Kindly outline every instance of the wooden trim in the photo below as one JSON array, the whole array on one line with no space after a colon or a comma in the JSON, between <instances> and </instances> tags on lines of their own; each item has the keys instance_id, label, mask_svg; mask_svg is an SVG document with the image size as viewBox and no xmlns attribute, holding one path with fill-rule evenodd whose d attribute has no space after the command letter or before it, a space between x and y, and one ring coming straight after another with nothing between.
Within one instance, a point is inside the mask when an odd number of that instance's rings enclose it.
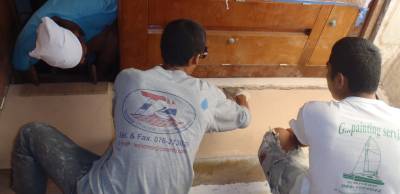
<instances>
[{"instance_id":1,"label":"wooden trim","mask_svg":"<svg viewBox=\"0 0 400 194\"><path fill-rule=\"evenodd\" d=\"M16 17L14 2L10 0L1 1L0 7L0 37L4 38L0 43L0 105L2 106L4 102L4 98L6 94L10 80L11 68L12 70L11 58L12 50L16 36L15 22Z\"/></svg>"},{"instance_id":2,"label":"wooden trim","mask_svg":"<svg viewBox=\"0 0 400 194\"><path fill-rule=\"evenodd\" d=\"M206 28L207 30L224 31L247 31L262 32L281 33L300 33L308 35L309 33L308 34L309 29L288 30L282 29L274 29L262 27L245 27L247 26L239 27L219 26L207 26ZM150 25L147 27L151 30L163 29L163 26L161 25Z\"/></svg>"},{"instance_id":3,"label":"wooden trim","mask_svg":"<svg viewBox=\"0 0 400 194\"><path fill-rule=\"evenodd\" d=\"M217 78L240 77L325 77L326 73L326 67L309 67L287 66L283 66L277 65L271 66L249 65L201 65L197 67L192 75L196 77L205 78Z\"/></svg>"},{"instance_id":4,"label":"wooden trim","mask_svg":"<svg viewBox=\"0 0 400 194\"><path fill-rule=\"evenodd\" d=\"M279 37L284 36L307 36L302 32L289 32L269 31L239 31L219 30L208 30L207 28L206 33L207 31L207 36L212 35L225 35L230 33L233 34L239 34L245 36L258 36L262 37L267 36L275 36ZM164 29L148 29L148 34L154 34L161 35L163 30Z\"/></svg>"},{"instance_id":5,"label":"wooden trim","mask_svg":"<svg viewBox=\"0 0 400 194\"><path fill-rule=\"evenodd\" d=\"M327 71L327 67L325 66L315 66L309 67L305 66L303 67L299 67L300 72L301 70L302 77L326 77Z\"/></svg>"},{"instance_id":6,"label":"wooden trim","mask_svg":"<svg viewBox=\"0 0 400 194\"><path fill-rule=\"evenodd\" d=\"M371 33L372 34L379 17L383 9L385 4L385 0L376 0L372 2L369 8L369 12L367 17L364 23L363 27L361 31L360 37L362 37L368 39L371 37Z\"/></svg>"},{"instance_id":7,"label":"wooden trim","mask_svg":"<svg viewBox=\"0 0 400 194\"><path fill-rule=\"evenodd\" d=\"M124 1L119 1L119 23L120 57L120 62L120 66L122 69L130 67L134 67L140 69L144 69L148 68L147 61L147 42L148 34L147 36L148 18L148 0L128 0Z\"/></svg>"},{"instance_id":8,"label":"wooden trim","mask_svg":"<svg viewBox=\"0 0 400 194\"><path fill-rule=\"evenodd\" d=\"M335 5L332 10L320 36L314 49L314 51L311 56L308 60L305 66L325 66L326 62L328 61L332 46L339 40L343 37L347 36L353 25L359 13L359 9L354 7L344 6L337 6ZM331 24L330 21L336 21L336 23Z\"/></svg>"},{"instance_id":9,"label":"wooden trim","mask_svg":"<svg viewBox=\"0 0 400 194\"><path fill-rule=\"evenodd\" d=\"M293 65L297 64L303 52L303 49L308 37L303 33L290 33L264 32L242 31L211 31L207 30L207 44L209 54L207 58L200 60L200 64L208 65L213 64L229 64L236 65L240 64L245 65L261 65L259 66L282 64ZM158 64L162 63L161 51L160 50L159 43L161 39L161 30L149 30L148 45L148 64ZM235 43L228 43L228 40L233 40Z\"/></svg>"},{"instance_id":10,"label":"wooden trim","mask_svg":"<svg viewBox=\"0 0 400 194\"><path fill-rule=\"evenodd\" d=\"M373 42L375 39L377 35L379 29L386 13L392 0L383 0L384 2L382 7L380 11L379 12L378 17L375 23L374 23L372 31L368 38L369 40Z\"/></svg>"},{"instance_id":11,"label":"wooden trim","mask_svg":"<svg viewBox=\"0 0 400 194\"><path fill-rule=\"evenodd\" d=\"M320 12L312 30L308 40L306 44L302 55L299 61L299 66L305 66L308 62L314 51L323 31L327 21L332 12L334 7L335 6L331 5L329 6L322 6Z\"/></svg>"}]
</instances>

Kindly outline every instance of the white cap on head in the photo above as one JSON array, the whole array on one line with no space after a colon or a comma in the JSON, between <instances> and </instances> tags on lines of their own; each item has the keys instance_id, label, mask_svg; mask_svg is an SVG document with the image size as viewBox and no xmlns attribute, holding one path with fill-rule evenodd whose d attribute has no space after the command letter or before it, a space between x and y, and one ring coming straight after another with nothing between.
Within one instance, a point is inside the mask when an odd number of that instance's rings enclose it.
<instances>
[{"instance_id":1,"label":"white cap on head","mask_svg":"<svg viewBox=\"0 0 400 194\"><path fill-rule=\"evenodd\" d=\"M37 59L41 59L51 66L65 69L72 68L76 66L80 63L83 53L83 49L81 44L79 40L76 35L69 30L61 27L57 24L49 17L42 17L42 22L37 29L36 48L28 54L28 55Z\"/></svg>"}]
</instances>

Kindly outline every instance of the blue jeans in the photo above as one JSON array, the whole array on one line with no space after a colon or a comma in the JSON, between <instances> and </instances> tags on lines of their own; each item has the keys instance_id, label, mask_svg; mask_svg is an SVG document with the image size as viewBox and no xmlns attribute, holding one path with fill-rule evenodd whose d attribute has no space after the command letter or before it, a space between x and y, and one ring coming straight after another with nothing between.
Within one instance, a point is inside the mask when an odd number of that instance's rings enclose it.
<instances>
[{"instance_id":1,"label":"blue jeans","mask_svg":"<svg viewBox=\"0 0 400 194\"><path fill-rule=\"evenodd\" d=\"M306 156L301 148L295 149L286 153L282 150L280 144L278 134L272 131L270 131L265 134L262 142L260 146L258 155L259 155L261 165L267 178L268 184L269 182L270 189L273 194L299 194L308 193L308 188L304 188L304 182L307 175L308 170L308 166L304 164L304 158L308 156Z\"/></svg>"},{"instance_id":2,"label":"blue jeans","mask_svg":"<svg viewBox=\"0 0 400 194\"><path fill-rule=\"evenodd\" d=\"M64 135L55 128L42 123L29 123L21 128L16 138L12 154L12 189L18 194L45 194L47 186L47 178L50 178L60 187L64 194L76 194L76 182L91 169L92 163L101 157L87 150L82 148L76 144L70 139Z\"/></svg>"}]
</instances>

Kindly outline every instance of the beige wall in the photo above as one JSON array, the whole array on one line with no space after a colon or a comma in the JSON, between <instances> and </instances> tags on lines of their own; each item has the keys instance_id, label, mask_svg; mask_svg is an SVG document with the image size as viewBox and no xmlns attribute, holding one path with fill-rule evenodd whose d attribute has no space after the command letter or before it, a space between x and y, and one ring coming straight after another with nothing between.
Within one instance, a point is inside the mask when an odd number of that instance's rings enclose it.
<instances>
[{"instance_id":1,"label":"beige wall","mask_svg":"<svg viewBox=\"0 0 400 194\"><path fill-rule=\"evenodd\" d=\"M396 106L400 107L400 75L400 55L400 1L396 0L392 0L382 22L382 24L379 30L376 38L375 43L381 50L383 58L383 62L382 77L381 85L387 96L392 104Z\"/></svg>"},{"instance_id":2,"label":"beige wall","mask_svg":"<svg viewBox=\"0 0 400 194\"><path fill-rule=\"evenodd\" d=\"M291 119L297 117L297 113L300 107L306 102L312 100L331 100L331 95L327 89L311 90L302 89L300 90L272 90L251 90L250 108L253 115L252 121L249 127L245 129L241 129L231 132L207 134L201 145L198 155L199 158L230 156L256 156L260 143L265 132L274 127L289 127L288 122Z\"/></svg>"},{"instance_id":3,"label":"beige wall","mask_svg":"<svg viewBox=\"0 0 400 194\"><path fill-rule=\"evenodd\" d=\"M13 140L20 126L28 122L39 121L48 123L61 129L67 135L80 144L100 154L106 147L112 136L113 127L111 113L111 108L112 90L108 88L101 94L64 95L62 94L49 95L46 91L41 93L47 93L45 97L40 94L35 92L35 86L29 84L27 85L11 85L6 100L4 110L0 112L0 168L8 168L10 163L10 154ZM65 86L64 84L60 84L47 87L42 85L41 88L52 89L56 90Z\"/></svg>"},{"instance_id":4,"label":"beige wall","mask_svg":"<svg viewBox=\"0 0 400 194\"><path fill-rule=\"evenodd\" d=\"M10 168L10 154L13 140L20 126L26 122L35 121L40 121L48 123L55 126L79 144L98 153L102 153L110 142L113 136L113 127L111 113L112 86L110 85L102 92L97 91L95 95L90 93L77 95L70 91L60 91L59 90L68 86L65 84L56 84L54 85L42 85L37 89L31 85L11 85L6 101L5 108L0 114L0 168ZM250 91L251 95L250 106L253 113L253 120L250 126L246 129L238 130L230 132L207 134L202 143L198 154L198 158L232 157L256 157L257 150L263 135L268 128L279 126L288 127L287 121L296 116L298 108L306 101L313 100L327 100L331 98L329 93L326 89L300 90L267 90L254 90ZM48 91L58 91L58 94L49 94Z\"/></svg>"},{"instance_id":5,"label":"beige wall","mask_svg":"<svg viewBox=\"0 0 400 194\"><path fill-rule=\"evenodd\" d=\"M397 57L395 62L393 62L385 76L382 80L382 87L384 90L386 95L389 100L390 104L399 108L400 108L400 55Z\"/></svg>"}]
</instances>

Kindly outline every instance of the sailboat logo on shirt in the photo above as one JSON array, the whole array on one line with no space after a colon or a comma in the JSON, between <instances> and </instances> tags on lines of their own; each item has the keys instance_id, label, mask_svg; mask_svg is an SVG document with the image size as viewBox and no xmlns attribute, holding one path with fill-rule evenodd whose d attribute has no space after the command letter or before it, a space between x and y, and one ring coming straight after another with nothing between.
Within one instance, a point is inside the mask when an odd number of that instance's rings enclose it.
<instances>
[{"instance_id":1,"label":"sailboat logo on shirt","mask_svg":"<svg viewBox=\"0 0 400 194\"><path fill-rule=\"evenodd\" d=\"M353 180L359 182L368 183L376 185L384 185L383 181L379 179L378 174L381 163L381 152L377 142L371 137L369 137L363 148L356 164L351 173L344 173L342 178Z\"/></svg>"},{"instance_id":2,"label":"sailboat logo on shirt","mask_svg":"<svg viewBox=\"0 0 400 194\"><path fill-rule=\"evenodd\" d=\"M186 101L184 99L169 93L159 91L147 90L136 90L128 95L125 99L124 102L123 114L125 119L132 125L136 127L149 132L165 134L176 133L187 129L194 121L196 116L194 108Z\"/></svg>"}]
</instances>

